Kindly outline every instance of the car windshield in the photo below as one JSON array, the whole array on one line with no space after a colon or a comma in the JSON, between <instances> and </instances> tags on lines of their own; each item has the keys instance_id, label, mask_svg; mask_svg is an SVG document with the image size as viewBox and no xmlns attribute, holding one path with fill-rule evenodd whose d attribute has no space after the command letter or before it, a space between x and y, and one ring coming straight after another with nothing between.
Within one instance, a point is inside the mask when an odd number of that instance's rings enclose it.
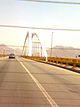
<instances>
[{"instance_id":1,"label":"car windshield","mask_svg":"<svg viewBox=\"0 0 80 107\"><path fill-rule=\"evenodd\" d=\"M10 54L10 56L15 56L15 54Z\"/></svg>"}]
</instances>

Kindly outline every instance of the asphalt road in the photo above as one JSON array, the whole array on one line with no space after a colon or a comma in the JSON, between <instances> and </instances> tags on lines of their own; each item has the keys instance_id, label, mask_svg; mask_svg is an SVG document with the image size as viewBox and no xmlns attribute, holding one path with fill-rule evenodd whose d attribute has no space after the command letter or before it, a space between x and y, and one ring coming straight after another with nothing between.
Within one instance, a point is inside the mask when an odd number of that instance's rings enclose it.
<instances>
[{"instance_id":1,"label":"asphalt road","mask_svg":"<svg viewBox=\"0 0 80 107\"><path fill-rule=\"evenodd\" d=\"M4 58L0 58L0 107L80 107L80 74L67 70L50 65L34 61L28 59L20 58L12 59Z\"/></svg>"}]
</instances>

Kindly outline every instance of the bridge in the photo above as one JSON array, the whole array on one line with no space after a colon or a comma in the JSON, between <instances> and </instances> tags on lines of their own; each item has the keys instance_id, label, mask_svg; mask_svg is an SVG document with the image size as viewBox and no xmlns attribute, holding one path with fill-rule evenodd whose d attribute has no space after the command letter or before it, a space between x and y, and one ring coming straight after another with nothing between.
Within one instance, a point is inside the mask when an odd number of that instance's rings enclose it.
<instances>
[{"instance_id":1,"label":"bridge","mask_svg":"<svg viewBox=\"0 0 80 107\"><path fill-rule=\"evenodd\" d=\"M14 59L9 59L7 55L1 54L0 61L0 107L80 107L80 73L79 75L80 69L79 71L80 63L80 59L54 57L48 57L47 52L41 41L39 37L36 33L31 33L27 32L27 34L25 38L23 47L22 54L21 56L16 56L16 58Z\"/></svg>"}]
</instances>

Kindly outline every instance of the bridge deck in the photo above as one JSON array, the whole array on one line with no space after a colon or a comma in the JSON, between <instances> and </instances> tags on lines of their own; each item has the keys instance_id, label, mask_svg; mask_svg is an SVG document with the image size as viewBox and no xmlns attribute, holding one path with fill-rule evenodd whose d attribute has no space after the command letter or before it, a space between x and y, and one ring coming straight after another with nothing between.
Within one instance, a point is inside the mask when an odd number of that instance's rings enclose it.
<instances>
[{"instance_id":1,"label":"bridge deck","mask_svg":"<svg viewBox=\"0 0 80 107\"><path fill-rule=\"evenodd\" d=\"M12 59L4 58L0 60L0 107L59 107L80 107L80 74L75 73L71 71L56 67L46 64L34 61L27 59L22 58Z\"/></svg>"}]
</instances>

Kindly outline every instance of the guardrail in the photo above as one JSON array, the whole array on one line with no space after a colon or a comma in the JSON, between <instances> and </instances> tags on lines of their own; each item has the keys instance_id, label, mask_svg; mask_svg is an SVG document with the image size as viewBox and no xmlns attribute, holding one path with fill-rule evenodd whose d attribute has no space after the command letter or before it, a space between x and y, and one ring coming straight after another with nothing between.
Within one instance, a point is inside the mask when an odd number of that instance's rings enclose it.
<instances>
[{"instance_id":1,"label":"guardrail","mask_svg":"<svg viewBox=\"0 0 80 107\"><path fill-rule=\"evenodd\" d=\"M62 64L63 66L63 64L67 66L69 66L69 65L73 67L71 68L80 67L80 59L67 58L55 57L48 57L47 60L48 64L49 63ZM34 60L46 62L46 57L32 56L23 56L21 57L32 59Z\"/></svg>"},{"instance_id":2,"label":"guardrail","mask_svg":"<svg viewBox=\"0 0 80 107\"><path fill-rule=\"evenodd\" d=\"M65 64L66 66L70 65L74 68L78 66L79 68L80 66L80 59L67 58L61 58L57 57L59 58L54 57L50 58L52 57L48 57L48 62L59 64Z\"/></svg>"},{"instance_id":3,"label":"guardrail","mask_svg":"<svg viewBox=\"0 0 80 107\"><path fill-rule=\"evenodd\" d=\"M4 57L8 55L0 54L0 57Z\"/></svg>"}]
</instances>

